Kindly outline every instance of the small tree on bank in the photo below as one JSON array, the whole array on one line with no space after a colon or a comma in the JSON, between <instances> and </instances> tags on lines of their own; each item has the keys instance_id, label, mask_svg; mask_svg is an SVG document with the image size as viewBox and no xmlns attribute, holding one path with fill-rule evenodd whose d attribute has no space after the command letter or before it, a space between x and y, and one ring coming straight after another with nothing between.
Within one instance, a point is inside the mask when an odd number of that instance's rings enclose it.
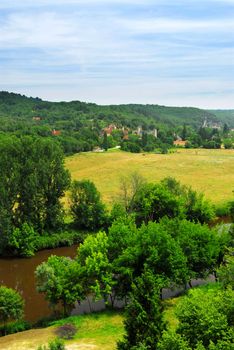
<instances>
[{"instance_id":1,"label":"small tree on bank","mask_svg":"<svg viewBox=\"0 0 234 350\"><path fill-rule=\"evenodd\" d=\"M4 286L0 286L0 323L2 323L5 330L7 322L20 319L24 316L23 315L24 302L22 298L19 293L12 289Z\"/></svg>"},{"instance_id":2,"label":"small tree on bank","mask_svg":"<svg viewBox=\"0 0 234 350\"><path fill-rule=\"evenodd\" d=\"M55 307L59 305L59 304L63 306L63 312L66 317L74 306L76 301L80 301L85 298L83 289L82 276L82 269L76 261L71 259L67 257L60 257L51 255L48 260L40 264L36 269L35 274L37 282L37 289L39 293L44 293L46 299L55 311Z\"/></svg>"}]
</instances>

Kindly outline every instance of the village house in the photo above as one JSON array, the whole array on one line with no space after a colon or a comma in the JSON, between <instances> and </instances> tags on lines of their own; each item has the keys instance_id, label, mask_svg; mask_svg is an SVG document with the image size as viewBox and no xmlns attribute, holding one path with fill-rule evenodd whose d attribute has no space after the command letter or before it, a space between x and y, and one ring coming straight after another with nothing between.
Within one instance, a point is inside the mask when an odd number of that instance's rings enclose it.
<instances>
[{"instance_id":1,"label":"village house","mask_svg":"<svg viewBox=\"0 0 234 350\"><path fill-rule=\"evenodd\" d=\"M53 129L51 133L53 136L58 136L62 133L60 132L62 131Z\"/></svg>"},{"instance_id":2,"label":"village house","mask_svg":"<svg viewBox=\"0 0 234 350\"><path fill-rule=\"evenodd\" d=\"M178 140L173 141L173 145L176 146L181 147L185 147L185 146L187 142L188 141L185 141L177 139Z\"/></svg>"}]
</instances>

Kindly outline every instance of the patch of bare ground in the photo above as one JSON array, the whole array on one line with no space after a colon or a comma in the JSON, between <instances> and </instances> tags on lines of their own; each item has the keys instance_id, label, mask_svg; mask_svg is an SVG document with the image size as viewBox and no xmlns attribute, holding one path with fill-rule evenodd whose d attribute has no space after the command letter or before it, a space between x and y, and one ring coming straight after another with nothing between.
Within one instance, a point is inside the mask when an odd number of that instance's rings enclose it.
<instances>
[{"instance_id":1,"label":"patch of bare ground","mask_svg":"<svg viewBox=\"0 0 234 350\"><path fill-rule=\"evenodd\" d=\"M5 336L0 338L0 349L3 350L35 350L40 345L46 344L50 341L55 337L54 330L53 328L48 328L44 329L36 329L14 334Z\"/></svg>"},{"instance_id":2,"label":"patch of bare ground","mask_svg":"<svg viewBox=\"0 0 234 350\"><path fill-rule=\"evenodd\" d=\"M92 344L81 343L79 344L72 344L66 345L66 350L94 350L99 348L96 345Z\"/></svg>"}]
</instances>

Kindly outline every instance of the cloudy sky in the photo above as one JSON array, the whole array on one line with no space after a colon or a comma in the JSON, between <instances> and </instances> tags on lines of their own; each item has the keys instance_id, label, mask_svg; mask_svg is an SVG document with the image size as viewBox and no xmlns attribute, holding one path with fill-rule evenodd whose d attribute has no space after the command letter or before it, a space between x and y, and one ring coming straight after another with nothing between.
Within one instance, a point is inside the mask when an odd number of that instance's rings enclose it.
<instances>
[{"instance_id":1,"label":"cloudy sky","mask_svg":"<svg viewBox=\"0 0 234 350\"><path fill-rule=\"evenodd\" d=\"M6 90L53 101L66 100L78 100L95 102L100 104L121 103L150 103L167 105L194 106L205 108L234 108L234 0L23 0L0 0L0 90Z\"/></svg>"}]
</instances>

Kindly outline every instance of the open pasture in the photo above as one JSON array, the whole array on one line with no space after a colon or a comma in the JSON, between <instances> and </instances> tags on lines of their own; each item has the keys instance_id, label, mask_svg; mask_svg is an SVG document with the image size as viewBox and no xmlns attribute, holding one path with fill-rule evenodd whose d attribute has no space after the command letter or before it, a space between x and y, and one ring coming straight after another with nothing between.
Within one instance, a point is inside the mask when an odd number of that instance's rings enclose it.
<instances>
[{"instance_id":1,"label":"open pasture","mask_svg":"<svg viewBox=\"0 0 234 350\"><path fill-rule=\"evenodd\" d=\"M228 150L220 149L216 150L200 149L177 149L174 153L166 154L152 154L148 153L142 154L129 153L120 151L109 151L101 153L96 153L90 152L77 154L66 158L66 167L70 170L72 178L78 180L85 179L89 179L94 182L101 194L104 201L108 204L110 204L118 199L121 177L129 175L134 172L138 172L148 181L153 182L157 182L164 178L169 176L174 177L182 183L190 186L194 189L205 194L206 198L211 200L215 204L221 205L230 200L234 199L234 161L234 150Z\"/></svg>"}]
</instances>

